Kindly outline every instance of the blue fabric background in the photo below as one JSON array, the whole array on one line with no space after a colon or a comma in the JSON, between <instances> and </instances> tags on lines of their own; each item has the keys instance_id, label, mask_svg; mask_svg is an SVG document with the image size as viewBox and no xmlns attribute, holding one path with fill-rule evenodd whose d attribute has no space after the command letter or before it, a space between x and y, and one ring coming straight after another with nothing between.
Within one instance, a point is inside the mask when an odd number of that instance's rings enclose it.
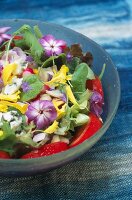
<instances>
[{"instance_id":1,"label":"blue fabric background","mask_svg":"<svg viewBox=\"0 0 132 200\"><path fill-rule=\"evenodd\" d=\"M6 178L0 177L0 200L40 200L44 199L55 200L132 200L132 0L111 0L105 1L93 0L67 0L63 1L59 0L31 0L33 1L25 0L20 1L14 0L0 0L0 19L14 18L37 19L45 21L54 22L69 27L82 33L88 36L100 44L109 52L118 68L120 76L122 88L121 102L116 116L110 128L98 143L88 152L79 159L59 169L41 175L29 177L17 178Z\"/></svg>"}]
</instances>

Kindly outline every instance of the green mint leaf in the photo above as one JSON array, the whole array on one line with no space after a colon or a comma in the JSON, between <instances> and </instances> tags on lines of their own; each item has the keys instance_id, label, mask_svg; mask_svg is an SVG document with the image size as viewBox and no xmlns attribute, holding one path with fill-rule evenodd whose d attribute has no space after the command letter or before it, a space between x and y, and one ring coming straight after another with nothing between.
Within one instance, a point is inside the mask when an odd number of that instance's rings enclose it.
<instances>
[{"instance_id":1,"label":"green mint leaf","mask_svg":"<svg viewBox=\"0 0 132 200\"><path fill-rule=\"evenodd\" d=\"M30 101L30 100L35 98L41 91L43 87L43 84L36 75L30 75L26 77L24 77L23 81L26 82L28 82L31 88L32 89L26 92L27 93L23 92L21 94L21 101Z\"/></svg>"},{"instance_id":2,"label":"green mint leaf","mask_svg":"<svg viewBox=\"0 0 132 200\"><path fill-rule=\"evenodd\" d=\"M94 73L91 68L87 65L88 69L88 72L87 79L91 80L96 78L95 77Z\"/></svg>"},{"instance_id":3,"label":"green mint leaf","mask_svg":"<svg viewBox=\"0 0 132 200\"><path fill-rule=\"evenodd\" d=\"M72 87L73 85L72 89L74 94L77 98L79 97L79 93L81 93L85 92L86 88L86 82L88 74L88 67L86 63L83 63L79 64L76 68L75 73L74 71L71 82Z\"/></svg>"},{"instance_id":4,"label":"green mint leaf","mask_svg":"<svg viewBox=\"0 0 132 200\"><path fill-rule=\"evenodd\" d=\"M30 48L31 54L34 59L37 63L41 64L41 59L43 52L44 54L44 50L43 48L36 37L32 32L32 30L30 26L28 25L23 25L20 29L15 32L14 35L18 34L22 34L24 42L25 42L25 46L28 46Z\"/></svg>"}]
</instances>

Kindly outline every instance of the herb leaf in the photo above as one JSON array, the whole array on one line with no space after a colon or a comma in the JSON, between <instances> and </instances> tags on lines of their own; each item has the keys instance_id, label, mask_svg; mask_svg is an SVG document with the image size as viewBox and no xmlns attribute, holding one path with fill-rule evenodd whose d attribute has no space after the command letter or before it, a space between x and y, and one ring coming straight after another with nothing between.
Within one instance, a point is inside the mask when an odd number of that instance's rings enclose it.
<instances>
[{"instance_id":1,"label":"herb leaf","mask_svg":"<svg viewBox=\"0 0 132 200\"><path fill-rule=\"evenodd\" d=\"M31 54L34 59L37 63L41 63L41 57L44 52L44 49L43 48L36 37L32 32L31 27L28 25L23 25L21 28L14 33L15 35L18 34L22 34L24 42L25 42L25 45L29 47L31 52Z\"/></svg>"},{"instance_id":2,"label":"herb leaf","mask_svg":"<svg viewBox=\"0 0 132 200\"><path fill-rule=\"evenodd\" d=\"M4 133L2 137L0 137L0 140L3 140L7 138L12 135L15 135L15 133L10 127L9 123L4 121L3 122L3 126L2 124L1 128Z\"/></svg>"},{"instance_id":3,"label":"herb leaf","mask_svg":"<svg viewBox=\"0 0 132 200\"><path fill-rule=\"evenodd\" d=\"M26 82L28 82L30 87L31 87L31 90L27 91L26 93L24 92L21 93L21 101L28 101L35 98L40 92L42 90L43 86L43 84L36 75L30 75L26 77L24 77L23 81Z\"/></svg>"},{"instance_id":4,"label":"herb leaf","mask_svg":"<svg viewBox=\"0 0 132 200\"><path fill-rule=\"evenodd\" d=\"M36 36L38 39L42 37L43 35L38 26L36 25L32 28L34 28L34 32Z\"/></svg>"},{"instance_id":5,"label":"herb leaf","mask_svg":"<svg viewBox=\"0 0 132 200\"><path fill-rule=\"evenodd\" d=\"M9 123L4 121L3 122L3 126L2 124L1 128L4 133L3 137L0 138L0 150L7 152L11 154L14 152L13 147L16 142L17 142L17 137L16 139L15 133L10 127Z\"/></svg>"},{"instance_id":6,"label":"herb leaf","mask_svg":"<svg viewBox=\"0 0 132 200\"><path fill-rule=\"evenodd\" d=\"M88 74L88 68L86 63L80 63L82 64L78 65L72 77L71 83L73 87L72 88L74 94L77 98L79 97L79 93L81 93L85 92L86 88L86 82Z\"/></svg>"}]
</instances>

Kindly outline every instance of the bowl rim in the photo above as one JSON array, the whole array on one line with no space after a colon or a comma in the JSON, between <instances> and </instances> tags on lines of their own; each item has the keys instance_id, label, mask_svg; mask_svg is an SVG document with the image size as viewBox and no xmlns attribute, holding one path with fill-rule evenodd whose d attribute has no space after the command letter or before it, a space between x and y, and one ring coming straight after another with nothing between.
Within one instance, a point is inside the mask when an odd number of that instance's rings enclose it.
<instances>
[{"instance_id":1,"label":"bowl rim","mask_svg":"<svg viewBox=\"0 0 132 200\"><path fill-rule=\"evenodd\" d=\"M114 64L112 60L110 55L108 54L106 50L105 50L98 44L92 40L88 37L80 33L69 28L64 27L64 26L53 23L51 23L39 20L25 19L3 19L1 20L3 23L8 21L9 23L12 22L20 22L18 21L25 23L41 23L46 25L50 25L55 27L62 28L66 30L69 30L72 34L72 31L75 35L75 33L79 35L83 38L88 40L96 46L102 51L103 51L105 55L107 55L115 71L115 75L117 79L118 84L117 99L114 106L113 110L110 114L110 115L106 120L103 125L101 129L94 135L80 144L74 147L63 152L58 153L50 156L44 157L35 158L31 159L0 159L0 164L12 164L13 166L16 165L16 169L17 169L17 165L23 165L26 167L27 164L41 163L43 162L44 164L44 161L46 165L43 165L43 168L47 168L48 167L50 169L63 164L63 163L67 163L71 161L69 160L74 160L87 151L87 144L95 138L96 138L96 140L90 147L90 148L100 139L107 129L111 123L115 115L118 108L119 102L120 102L121 90L119 75L117 69ZM100 136L99 133L99 132L101 132ZM74 159L73 157L74 154ZM60 163L59 165L57 164ZM54 165L53 167L51 166Z\"/></svg>"}]
</instances>

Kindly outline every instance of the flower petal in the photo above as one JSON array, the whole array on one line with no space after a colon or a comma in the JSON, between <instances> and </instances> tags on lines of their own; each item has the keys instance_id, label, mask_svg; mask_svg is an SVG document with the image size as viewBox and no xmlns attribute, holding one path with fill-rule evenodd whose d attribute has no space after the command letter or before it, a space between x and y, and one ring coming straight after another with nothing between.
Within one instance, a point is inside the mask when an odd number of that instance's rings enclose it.
<instances>
[{"instance_id":1,"label":"flower petal","mask_svg":"<svg viewBox=\"0 0 132 200\"><path fill-rule=\"evenodd\" d=\"M31 103L31 107L32 107L38 111L39 113L40 109L40 101L38 100L36 101L35 101Z\"/></svg>"},{"instance_id":2,"label":"flower petal","mask_svg":"<svg viewBox=\"0 0 132 200\"><path fill-rule=\"evenodd\" d=\"M66 42L62 40L56 40L56 46L59 47L59 46L64 47L66 46Z\"/></svg>"},{"instance_id":3,"label":"flower petal","mask_svg":"<svg viewBox=\"0 0 132 200\"><path fill-rule=\"evenodd\" d=\"M10 30L12 28L10 27L0 27L0 34L2 34Z\"/></svg>"},{"instance_id":4,"label":"flower petal","mask_svg":"<svg viewBox=\"0 0 132 200\"><path fill-rule=\"evenodd\" d=\"M54 36L50 34L47 35L42 38L46 41L46 42L50 44L51 43L55 40Z\"/></svg>"},{"instance_id":5,"label":"flower petal","mask_svg":"<svg viewBox=\"0 0 132 200\"><path fill-rule=\"evenodd\" d=\"M35 109L30 105L29 104L28 109L26 113L26 115L30 121L34 120L39 114L37 110Z\"/></svg>"},{"instance_id":6,"label":"flower petal","mask_svg":"<svg viewBox=\"0 0 132 200\"><path fill-rule=\"evenodd\" d=\"M52 125L50 125L45 131L44 129L44 133L52 134L53 133L58 129L58 126L59 122L55 121L54 121Z\"/></svg>"},{"instance_id":7,"label":"flower petal","mask_svg":"<svg viewBox=\"0 0 132 200\"><path fill-rule=\"evenodd\" d=\"M4 39L9 39L7 40L11 39L11 35L9 34L1 34L1 37Z\"/></svg>"},{"instance_id":8,"label":"flower petal","mask_svg":"<svg viewBox=\"0 0 132 200\"><path fill-rule=\"evenodd\" d=\"M61 47L59 47L55 46L55 48L54 46L52 50L54 55L58 55L62 53L62 51Z\"/></svg>"},{"instance_id":9,"label":"flower petal","mask_svg":"<svg viewBox=\"0 0 132 200\"><path fill-rule=\"evenodd\" d=\"M0 35L0 45L3 41L3 39Z\"/></svg>"},{"instance_id":10,"label":"flower petal","mask_svg":"<svg viewBox=\"0 0 132 200\"><path fill-rule=\"evenodd\" d=\"M35 118L35 123L38 129L43 129L45 126L45 128L49 126L50 122L48 118L44 117L44 115L40 115Z\"/></svg>"}]
</instances>

